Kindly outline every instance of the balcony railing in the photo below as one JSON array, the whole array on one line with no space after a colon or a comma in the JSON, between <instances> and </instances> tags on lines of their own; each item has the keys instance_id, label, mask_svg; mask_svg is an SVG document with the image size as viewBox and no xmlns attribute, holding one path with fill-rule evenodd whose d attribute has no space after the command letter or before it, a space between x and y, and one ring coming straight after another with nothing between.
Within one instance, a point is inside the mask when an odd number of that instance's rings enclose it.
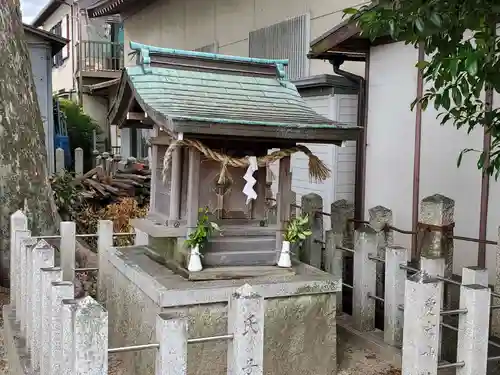
<instances>
[{"instance_id":1,"label":"balcony railing","mask_svg":"<svg viewBox=\"0 0 500 375\"><path fill-rule=\"evenodd\" d=\"M78 70L81 72L95 72L118 71L122 69L124 65L124 51L123 44L119 43L102 41L81 41L78 45L77 49L78 53Z\"/></svg>"}]
</instances>

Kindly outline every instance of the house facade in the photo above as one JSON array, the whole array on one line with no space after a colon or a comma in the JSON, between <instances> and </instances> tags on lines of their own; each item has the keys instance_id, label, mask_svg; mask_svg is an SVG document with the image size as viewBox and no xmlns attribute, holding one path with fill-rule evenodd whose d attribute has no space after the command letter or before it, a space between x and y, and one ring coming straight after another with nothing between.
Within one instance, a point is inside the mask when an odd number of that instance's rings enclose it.
<instances>
[{"instance_id":1,"label":"house facade","mask_svg":"<svg viewBox=\"0 0 500 375\"><path fill-rule=\"evenodd\" d=\"M105 0L88 7L89 17L103 17L119 14L123 20L125 56L130 52L129 41L162 47L238 56L289 60L287 75L297 85L298 89L311 92L310 88L304 80L310 77L333 73L331 65L327 62L307 59L310 42L343 19L343 9L359 4L351 0L334 1L326 0L160 0L154 1L134 0ZM292 159L292 187L300 201L301 194L312 192L322 194L325 210L329 210L330 203L337 199L354 199L355 159L356 141L349 141L341 148L331 145L307 145L313 152L321 157L333 171L332 179L322 184L311 183L306 172L305 161L298 156ZM317 81L315 95L306 95L306 103L317 111L333 120L355 124L357 112L357 95L351 92L344 96L343 91L328 90L326 83ZM122 154L129 152L134 156L147 157L147 148L141 138L147 131L122 128ZM360 74L364 74L364 63L348 62L349 69ZM125 59L125 66L136 64L134 59Z\"/></svg>"},{"instance_id":2,"label":"house facade","mask_svg":"<svg viewBox=\"0 0 500 375\"><path fill-rule=\"evenodd\" d=\"M409 106L424 87L421 75L415 65L425 55L413 46L400 42L396 43L382 38L372 42L360 36L360 31L354 23L344 22L312 42L310 54L312 58L325 58L338 61L363 58L366 62L366 106L362 109L366 120L365 142L366 146L364 161L365 167L363 197L365 218L369 208L380 204L393 210L394 222L398 228L415 229L418 218L419 203L423 198L437 193L455 200L454 221L454 235L484 240L497 241L500 222L500 212L496 209L500 204L500 182L483 174L477 167L478 153L474 152L464 155L460 168L456 165L461 150L471 148L480 152L489 141L482 128L477 128L468 134L466 129L456 129L451 123L441 127L434 105L429 105L424 112L418 107L412 112ZM478 265L489 268L490 282L495 282L496 246L460 240L454 240L454 272L459 274L464 266ZM395 242L400 245L411 246L411 236L395 233ZM493 102L494 108L500 107L500 96L494 92Z\"/></svg>"},{"instance_id":3,"label":"house facade","mask_svg":"<svg viewBox=\"0 0 500 375\"><path fill-rule=\"evenodd\" d=\"M55 159L54 136L55 137L52 97L53 88L52 79L52 62L54 57L61 53L68 44L68 40L51 33L40 30L25 24L24 29L30 55L33 77L42 120L44 125L45 143L47 154L47 167L49 173L53 173L55 169Z\"/></svg>"},{"instance_id":4,"label":"house facade","mask_svg":"<svg viewBox=\"0 0 500 375\"><path fill-rule=\"evenodd\" d=\"M32 23L33 27L45 30L70 40L67 46L52 58L53 93L59 97L75 100L82 104L84 111L95 120L102 130L97 139L97 145L102 151L107 150L112 146L117 146L116 131L107 127L106 116L109 109L108 98L113 95L117 79L123 66L123 36L121 24L118 17L106 17L89 19L86 9L94 0L65 1L55 0L50 0L37 16Z\"/></svg>"}]
</instances>

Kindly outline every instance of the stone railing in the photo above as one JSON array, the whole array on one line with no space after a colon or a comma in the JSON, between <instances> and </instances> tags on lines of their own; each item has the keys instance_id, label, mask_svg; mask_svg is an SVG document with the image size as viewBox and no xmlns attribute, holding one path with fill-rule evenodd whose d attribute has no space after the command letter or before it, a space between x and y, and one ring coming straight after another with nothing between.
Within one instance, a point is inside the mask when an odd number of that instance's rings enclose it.
<instances>
[{"instance_id":1,"label":"stone railing","mask_svg":"<svg viewBox=\"0 0 500 375\"><path fill-rule=\"evenodd\" d=\"M228 333L220 336L188 338L188 318L159 314L156 319L156 337L153 343L128 347L108 348L108 313L102 305L91 297L75 300L74 283L75 272L99 271L97 269L75 269L75 249L76 237L98 236L98 257L101 268L107 260L106 253L113 247L113 236L130 234L113 234L112 221L100 221L97 234L75 235L75 225L71 222L61 222L60 235L31 237L26 216L19 211L11 215L11 304L4 306L3 312L5 328L6 349L9 361L10 374L39 373L43 375L78 374L104 375L108 373L108 354L147 350L156 350L156 375L187 375L187 345L227 339L229 347L227 361L228 375L263 374L264 314L264 299L247 283L230 295L228 309ZM56 268L55 249L45 240L60 239L61 266ZM139 233L136 237L136 245L140 244L144 239ZM104 290L98 289L101 299Z\"/></svg>"},{"instance_id":2,"label":"stone railing","mask_svg":"<svg viewBox=\"0 0 500 375\"><path fill-rule=\"evenodd\" d=\"M291 191L290 211L296 214L309 214L312 235L296 249L297 257L302 261L342 278L343 298L337 298L337 313L349 316L347 320L339 320L340 326L345 322L359 334L383 330L384 343L401 351L404 375L417 373L436 374L438 369L459 368L460 374L486 374L486 364L500 363L500 343L489 339L489 334L499 336L500 330L500 293L492 292L488 284L488 270L480 267L464 267L461 275L453 275L453 253L455 241L482 242L477 239L454 235L454 212L455 202L449 198L438 194L424 198L420 205L419 222L415 230L404 230L393 226L393 211L380 205L368 210L369 218L365 221L354 220L354 205L346 200L340 200L333 203L329 212L324 212L322 197L313 193L302 196L300 202L296 203L296 194ZM497 255L499 247L496 241L487 240L481 243L497 246ZM495 297L499 306L490 306L490 297ZM324 228L324 218L328 218L330 228ZM500 265L491 265L498 276ZM397 242L405 242L405 247L398 246ZM270 198L270 207L275 200ZM271 212L272 221L275 215Z\"/></svg>"}]
</instances>

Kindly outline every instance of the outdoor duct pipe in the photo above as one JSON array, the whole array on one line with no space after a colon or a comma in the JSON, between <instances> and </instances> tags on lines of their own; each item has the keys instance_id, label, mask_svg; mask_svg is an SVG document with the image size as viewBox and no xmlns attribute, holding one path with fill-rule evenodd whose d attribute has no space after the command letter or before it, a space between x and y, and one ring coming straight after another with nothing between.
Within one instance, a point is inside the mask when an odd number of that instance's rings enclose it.
<instances>
[{"instance_id":1,"label":"outdoor duct pipe","mask_svg":"<svg viewBox=\"0 0 500 375\"><path fill-rule=\"evenodd\" d=\"M355 199L354 218L358 220L363 220L364 214L365 182L366 160L367 130L367 101L368 93L366 87L368 76L368 65L369 56L367 52L365 61L366 67L365 78L347 71L339 69L346 59L342 56L336 56L329 61L332 65L335 73L357 84L358 86L357 125L362 129L356 143L356 154L355 181Z\"/></svg>"}]
</instances>

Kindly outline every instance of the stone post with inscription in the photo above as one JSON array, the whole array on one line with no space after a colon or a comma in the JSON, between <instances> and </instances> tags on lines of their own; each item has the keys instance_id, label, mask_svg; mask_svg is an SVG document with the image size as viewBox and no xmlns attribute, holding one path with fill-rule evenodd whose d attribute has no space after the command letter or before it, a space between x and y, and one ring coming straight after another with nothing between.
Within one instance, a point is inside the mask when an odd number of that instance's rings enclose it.
<instances>
[{"instance_id":1,"label":"stone post with inscription","mask_svg":"<svg viewBox=\"0 0 500 375\"><path fill-rule=\"evenodd\" d=\"M263 297L256 293L250 285L246 284L240 288L230 297L228 309L228 333L234 336L228 347L228 356L227 360L228 374L237 375L263 375L264 351L264 315L265 309Z\"/></svg>"}]
</instances>

